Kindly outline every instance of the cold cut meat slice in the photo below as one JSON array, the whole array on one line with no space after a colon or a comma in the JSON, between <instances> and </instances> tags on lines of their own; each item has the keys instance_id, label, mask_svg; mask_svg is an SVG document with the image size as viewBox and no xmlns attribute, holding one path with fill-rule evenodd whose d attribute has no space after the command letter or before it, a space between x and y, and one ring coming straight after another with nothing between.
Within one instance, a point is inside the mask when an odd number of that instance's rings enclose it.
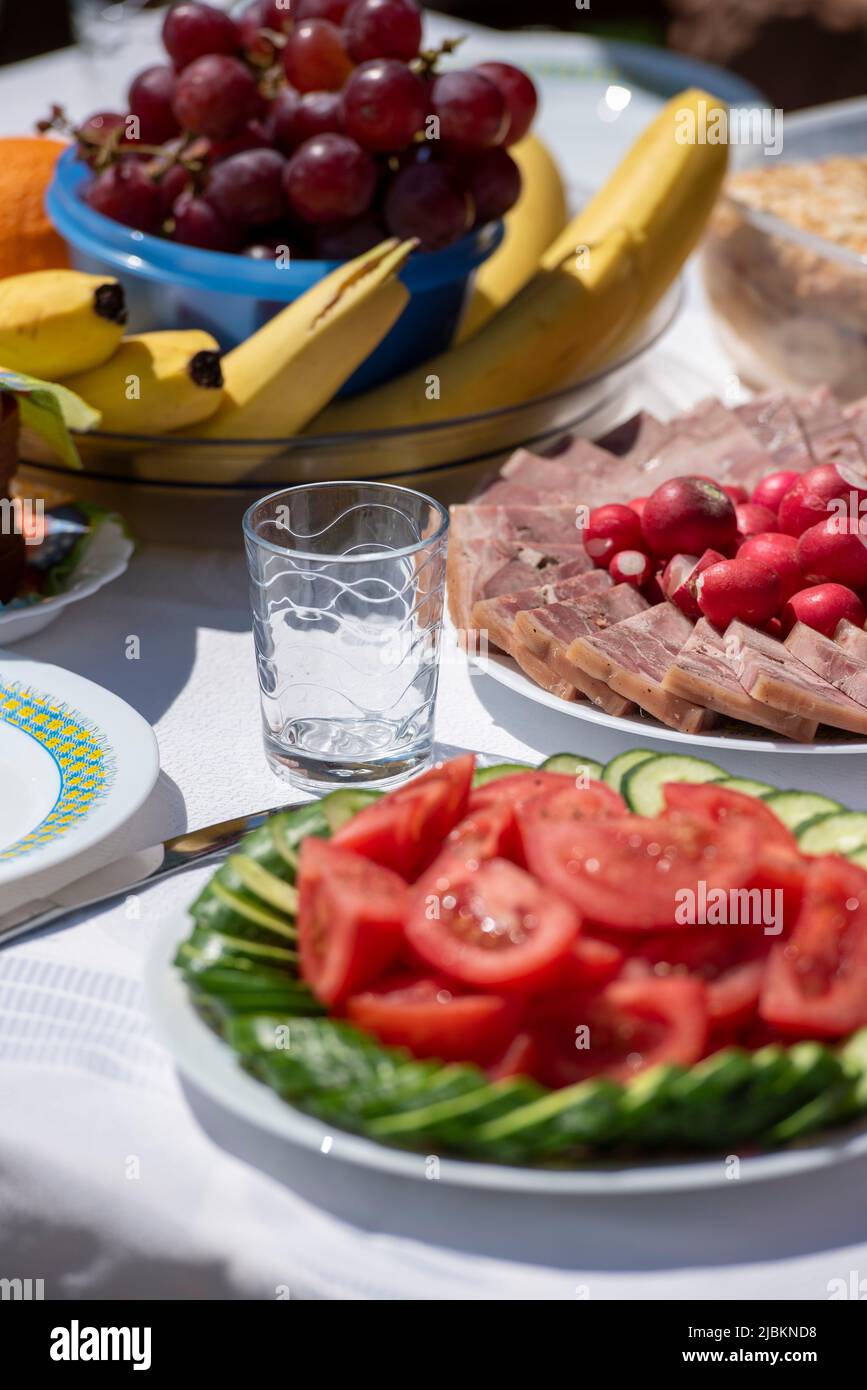
<instances>
[{"instance_id":1,"label":"cold cut meat slice","mask_svg":"<svg viewBox=\"0 0 867 1390\"><path fill-rule=\"evenodd\" d=\"M834 633L834 641L846 651L867 662L867 631L844 619L839 622Z\"/></svg>"},{"instance_id":2,"label":"cold cut meat slice","mask_svg":"<svg viewBox=\"0 0 867 1390\"><path fill-rule=\"evenodd\" d=\"M733 669L744 689L756 699L775 708L858 734L867 734L867 710L807 667L781 642L735 619L727 628L724 638Z\"/></svg>"},{"instance_id":3,"label":"cold cut meat slice","mask_svg":"<svg viewBox=\"0 0 867 1390\"><path fill-rule=\"evenodd\" d=\"M518 639L513 639L511 654L519 666L537 685L567 701L575 701L579 693L573 683L563 677L533 650Z\"/></svg>"},{"instance_id":4,"label":"cold cut meat slice","mask_svg":"<svg viewBox=\"0 0 867 1390\"><path fill-rule=\"evenodd\" d=\"M672 694L714 710L721 715L763 727L799 742L813 741L818 723L808 718L782 712L751 697L740 684L727 654L724 638L705 618L701 617L662 681L663 688Z\"/></svg>"},{"instance_id":5,"label":"cold cut meat slice","mask_svg":"<svg viewBox=\"0 0 867 1390\"><path fill-rule=\"evenodd\" d=\"M472 625L476 632L486 634L486 641L510 653L518 614L523 610L540 608L560 600L577 600L611 588L613 582L606 570L594 570L562 581L521 590L517 592L479 601L473 606Z\"/></svg>"},{"instance_id":6,"label":"cold cut meat slice","mask_svg":"<svg viewBox=\"0 0 867 1390\"><path fill-rule=\"evenodd\" d=\"M604 449L583 438L573 440L563 452L552 458L535 455L524 449L519 449L502 468L499 478L478 499L485 504L524 504L573 501L591 508L629 491L636 479L635 469Z\"/></svg>"},{"instance_id":7,"label":"cold cut meat slice","mask_svg":"<svg viewBox=\"0 0 867 1390\"><path fill-rule=\"evenodd\" d=\"M867 662L836 642L802 623L796 623L784 641L787 649L813 671L859 704L867 705Z\"/></svg>"},{"instance_id":8,"label":"cold cut meat slice","mask_svg":"<svg viewBox=\"0 0 867 1390\"><path fill-rule=\"evenodd\" d=\"M596 441L597 446L637 467L652 457L670 436L670 426L660 421L647 411L641 411Z\"/></svg>"},{"instance_id":9,"label":"cold cut meat slice","mask_svg":"<svg viewBox=\"0 0 867 1390\"><path fill-rule=\"evenodd\" d=\"M692 631L691 620L672 604L662 602L606 630L579 638L569 649L569 658L590 676L604 681L615 690L669 726L687 732L697 732L712 726L716 718L712 711L694 702L672 694L663 687L664 678Z\"/></svg>"},{"instance_id":10,"label":"cold cut meat slice","mask_svg":"<svg viewBox=\"0 0 867 1390\"><path fill-rule=\"evenodd\" d=\"M617 585L605 592L578 600L551 603L539 608L523 610L516 616L515 631L517 639L552 670L575 687L595 705L610 714L623 715L632 709L631 701L612 689L605 680L596 679L572 659L571 652L575 641L588 633L598 633L646 610L647 602L630 585Z\"/></svg>"},{"instance_id":11,"label":"cold cut meat slice","mask_svg":"<svg viewBox=\"0 0 867 1390\"><path fill-rule=\"evenodd\" d=\"M734 412L772 457L775 469L802 472L811 467L812 461L808 443L793 403L789 396L781 390L764 394L735 408Z\"/></svg>"},{"instance_id":12,"label":"cold cut meat slice","mask_svg":"<svg viewBox=\"0 0 867 1390\"><path fill-rule=\"evenodd\" d=\"M481 502L473 504L453 505L450 509L452 535L458 533L463 541L482 540L499 540L537 547L555 544L583 545L581 517L574 504L524 505L520 504L490 505ZM591 568L592 563L588 557L587 568Z\"/></svg>"},{"instance_id":13,"label":"cold cut meat slice","mask_svg":"<svg viewBox=\"0 0 867 1390\"><path fill-rule=\"evenodd\" d=\"M668 437L651 457L640 466L639 471L644 479L642 494L675 477L699 473L712 477L721 482L738 483L750 489L767 473L774 470L773 458L735 413L713 397L700 403L692 411L670 422Z\"/></svg>"},{"instance_id":14,"label":"cold cut meat slice","mask_svg":"<svg viewBox=\"0 0 867 1390\"><path fill-rule=\"evenodd\" d=\"M867 472L867 457L855 430L828 387L820 387L796 398L794 404L801 424L808 442L813 462L817 464L832 463L841 469L845 468L857 474Z\"/></svg>"}]
</instances>

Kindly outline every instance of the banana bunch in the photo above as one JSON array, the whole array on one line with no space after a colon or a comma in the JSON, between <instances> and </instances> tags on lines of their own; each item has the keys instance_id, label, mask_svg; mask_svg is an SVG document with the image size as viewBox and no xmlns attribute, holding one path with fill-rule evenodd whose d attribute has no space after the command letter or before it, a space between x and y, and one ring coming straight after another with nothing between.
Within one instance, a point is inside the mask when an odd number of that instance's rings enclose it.
<instances>
[{"instance_id":1,"label":"banana bunch","mask_svg":"<svg viewBox=\"0 0 867 1390\"><path fill-rule=\"evenodd\" d=\"M701 104L720 105L715 99L695 88L674 97L660 112L591 203L563 229L542 257L536 273L514 298L491 317L474 305L479 329L445 353L365 395L331 405L314 421L316 434L423 424L489 411L528 400L603 365L634 332L672 282L695 245L717 195L726 170L726 145L681 142L685 113L697 113Z\"/></svg>"},{"instance_id":2,"label":"banana bunch","mask_svg":"<svg viewBox=\"0 0 867 1390\"><path fill-rule=\"evenodd\" d=\"M122 339L127 318L124 290L117 280L64 269L37 271L0 279L0 364L7 369L48 381L99 366L111 357Z\"/></svg>"},{"instance_id":3,"label":"banana bunch","mask_svg":"<svg viewBox=\"0 0 867 1390\"><path fill-rule=\"evenodd\" d=\"M110 359L99 366L64 379L63 384L101 413L101 431L124 434L159 434L206 420L218 410L223 400L223 380L219 343L209 334L199 329L145 333L124 338Z\"/></svg>"}]
</instances>

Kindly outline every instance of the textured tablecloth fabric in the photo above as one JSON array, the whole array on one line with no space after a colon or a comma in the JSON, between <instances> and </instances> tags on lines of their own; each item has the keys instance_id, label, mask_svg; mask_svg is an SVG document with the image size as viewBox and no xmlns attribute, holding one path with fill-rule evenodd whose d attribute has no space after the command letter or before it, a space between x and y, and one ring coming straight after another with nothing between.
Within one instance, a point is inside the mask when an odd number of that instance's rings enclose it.
<instances>
[{"instance_id":1,"label":"textured tablecloth fabric","mask_svg":"<svg viewBox=\"0 0 867 1390\"><path fill-rule=\"evenodd\" d=\"M205 873L197 870L108 910L0 950L0 1277L44 1279L46 1297L314 1298L365 1299L824 1298L830 1281L867 1268L867 1220L861 1195L867 1170L861 1162L815 1176L756 1186L724 1180L708 1193L620 1199L528 1199L383 1177L268 1139L180 1082L170 1058L153 1036L142 995L142 966L155 930L189 900ZM128 826L76 865L79 872L175 833L290 799L264 764L242 557L150 547L139 552L126 576L16 651L84 674L125 698L156 727L163 771L149 802ZM569 746L603 759L624 746L621 737L527 702L467 666L447 640L437 716L438 736L454 744L531 760ZM648 380L674 410L702 394L694 365L722 392L731 382L694 286L687 311L650 361ZM0 75L0 130L22 129L42 113L46 92L78 111L93 104L77 59L67 52ZM861 760L726 753L721 759L734 772L829 791L854 806L866 806ZM591 158L550 114L542 127L578 182L597 183L633 131L602 125ZM499 35L485 44L509 57L533 40ZM127 660L129 635L139 636L140 660ZM38 892L61 880L59 874L37 880Z\"/></svg>"}]
</instances>

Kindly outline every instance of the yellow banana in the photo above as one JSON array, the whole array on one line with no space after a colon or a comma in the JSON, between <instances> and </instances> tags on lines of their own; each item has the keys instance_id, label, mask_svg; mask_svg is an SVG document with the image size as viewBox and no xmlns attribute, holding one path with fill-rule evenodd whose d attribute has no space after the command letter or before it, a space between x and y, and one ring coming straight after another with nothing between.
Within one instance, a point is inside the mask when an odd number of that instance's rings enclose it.
<instances>
[{"instance_id":1,"label":"yellow banana","mask_svg":"<svg viewBox=\"0 0 867 1390\"><path fill-rule=\"evenodd\" d=\"M315 422L315 433L341 432L364 428L426 423L491 410L504 404L532 399L579 369L590 371L633 319L638 290L634 244L629 233L617 229L594 250L585 267L577 268L574 256L557 269L539 272L518 296L470 340L450 350L400 378L364 395L331 405Z\"/></svg>"},{"instance_id":2,"label":"yellow banana","mask_svg":"<svg viewBox=\"0 0 867 1390\"><path fill-rule=\"evenodd\" d=\"M390 240L334 271L264 325L258 332L223 358L225 398L220 410L203 428L188 432L206 438L263 439L288 437L298 432L335 394L390 330L408 301L408 292L396 276L417 243Z\"/></svg>"},{"instance_id":3,"label":"yellow banana","mask_svg":"<svg viewBox=\"0 0 867 1390\"><path fill-rule=\"evenodd\" d=\"M0 280L0 361L9 369L48 380L52 380L98 366L111 357L122 338L127 317L123 289L117 280L66 269L36 271Z\"/></svg>"},{"instance_id":4,"label":"yellow banana","mask_svg":"<svg viewBox=\"0 0 867 1390\"><path fill-rule=\"evenodd\" d=\"M201 330L180 330L139 334L124 339L113 357L103 365L66 379L65 385L102 414L101 430L113 433L148 434L161 433L205 420L219 408L223 396L219 344L211 335Z\"/></svg>"},{"instance_id":5,"label":"yellow banana","mask_svg":"<svg viewBox=\"0 0 867 1390\"><path fill-rule=\"evenodd\" d=\"M567 217L566 198L559 170L555 160L541 140L531 134L509 150L522 174L522 191L518 202L505 218L505 236L499 248L479 269L476 275L472 295L455 339L457 344L473 336L528 283L536 272L543 253L563 227Z\"/></svg>"},{"instance_id":6,"label":"yellow banana","mask_svg":"<svg viewBox=\"0 0 867 1390\"><path fill-rule=\"evenodd\" d=\"M704 112L725 109L723 102L694 87L674 96L640 135L603 187L553 242L541 261L549 269L581 247L592 247L617 226L629 230L639 242L639 256L644 285L640 311L651 308L675 277L700 237L726 171L728 145L703 143L695 138Z\"/></svg>"}]
</instances>

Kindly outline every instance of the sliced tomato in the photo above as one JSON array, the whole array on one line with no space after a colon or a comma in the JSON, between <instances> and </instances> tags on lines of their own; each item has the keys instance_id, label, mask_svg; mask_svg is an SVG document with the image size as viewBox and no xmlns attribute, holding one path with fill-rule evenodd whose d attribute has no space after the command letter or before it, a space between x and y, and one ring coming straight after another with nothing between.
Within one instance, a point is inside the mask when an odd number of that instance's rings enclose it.
<instances>
[{"instance_id":1,"label":"sliced tomato","mask_svg":"<svg viewBox=\"0 0 867 1390\"><path fill-rule=\"evenodd\" d=\"M497 857L511 858L517 843L517 833L514 809L509 803L491 805L471 812L455 826L443 843L442 854L461 853L466 859L474 858L480 861Z\"/></svg>"},{"instance_id":2,"label":"sliced tomato","mask_svg":"<svg viewBox=\"0 0 867 1390\"><path fill-rule=\"evenodd\" d=\"M555 1020L535 1026L534 1035L538 1048L535 1075L542 1083L552 1087L569 1085L600 1075L624 1083L643 1070L662 1063L690 1066L703 1055L709 1034L705 987L694 978L618 980L592 995L575 995L570 1014L560 1013Z\"/></svg>"},{"instance_id":3,"label":"sliced tomato","mask_svg":"<svg viewBox=\"0 0 867 1390\"><path fill-rule=\"evenodd\" d=\"M717 890L725 892L750 885L755 873L756 853L753 833L747 824L734 821L716 825L707 818L671 813L657 819L629 816L579 820L569 823L535 823L532 815L525 818L522 832L528 867L539 879L572 903L586 920L609 928L644 929L675 926L687 892L698 905L702 894Z\"/></svg>"},{"instance_id":4,"label":"sliced tomato","mask_svg":"<svg viewBox=\"0 0 867 1390\"><path fill-rule=\"evenodd\" d=\"M531 799L545 792L561 791L574 785L574 778L566 774L543 771L529 771L525 773L511 774L486 783L471 792L469 806L471 811L494 805L508 804L516 808Z\"/></svg>"},{"instance_id":5,"label":"sliced tomato","mask_svg":"<svg viewBox=\"0 0 867 1390\"><path fill-rule=\"evenodd\" d=\"M788 931L796 918L803 894L806 860L800 853L795 836L762 800L717 784L668 783L663 788L665 803L669 810L707 816L717 824L722 825L734 821L752 825L756 840L757 864L752 886L781 896L770 901L775 912L779 904L783 928Z\"/></svg>"},{"instance_id":6,"label":"sliced tomato","mask_svg":"<svg viewBox=\"0 0 867 1390\"><path fill-rule=\"evenodd\" d=\"M529 991L552 979L569 954L578 935L580 920L573 907L518 867L502 858L476 863L445 865L432 889L428 874L411 895L405 933L410 947L424 964L464 984L493 989Z\"/></svg>"},{"instance_id":7,"label":"sliced tomato","mask_svg":"<svg viewBox=\"0 0 867 1390\"><path fill-rule=\"evenodd\" d=\"M465 814L475 763L474 755L468 754L435 766L431 770L360 811L334 835L332 842L377 863L393 869L410 881L437 855L442 840Z\"/></svg>"},{"instance_id":8,"label":"sliced tomato","mask_svg":"<svg viewBox=\"0 0 867 1390\"><path fill-rule=\"evenodd\" d=\"M606 941L587 937L582 932L575 942L569 955L563 962L552 979L528 1001L528 1015L531 1019L543 1021L570 1015L576 995L582 995L600 988L615 979L622 970L626 957L622 950Z\"/></svg>"},{"instance_id":9,"label":"sliced tomato","mask_svg":"<svg viewBox=\"0 0 867 1390\"><path fill-rule=\"evenodd\" d=\"M766 968L760 1003L760 1015L766 1022L785 1032L826 1037L844 1036L867 1023L867 872L838 856L809 859L802 908L789 939L773 946Z\"/></svg>"},{"instance_id":10,"label":"sliced tomato","mask_svg":"<svg viewBox=\"0 0 867 1390\"><path fill-rule=\"evenodd\" d=\"M488 1065L488 1074L492 1081L504 1081L520 1076L533 1077L537 1064L538 1047L533 1034L528 1031L521 1031L512 1038L501 1055Z\"/></svg>"},{"instance_id":11,"label":"sliced tomato","mask_svg":"<svg viewBox=\"0 0 867 1390\"><path fill-rule=\"evenodd\" d=\"M402 942L402 932L409 890L398 875L326 840L310 837L302 842L298 872L298 936L301 974L319 1000L334 1005L378 977L397 958Z\"/></svg>"},{"instance_id":12,"label":"sliced tomato","mask_svg":"<svg viewBox=\"0 0 867 1390\"><path fill-rule=\"evenodd\" d=\"M417 1057L434 1057L446 1061L470 1061L484 1064L501 1055L514 1035L520 1022L520 1006L516 1001L492 994L460 993L454 986L432 977L407 973L388 977L371 989L354 995L347 1001L345 1012L349 1019L387 1044L405 1046Z\"/></svg>"},{"instance_id":13,"label":"sliced tomato","mask_svg":"<svg viewBox=\"0 0 867 1390\"><path fill-rule=\"evenodd\" d=\"M639 935L635 939L624 974L633 979L649 973L657 978L680 978L691 976L702 981L707 989L708 1012L713 1029L744 1024L756 1015L765 962L774 940L759 927L719 926L695 926Z\"/></svg>"}]
</instances>

